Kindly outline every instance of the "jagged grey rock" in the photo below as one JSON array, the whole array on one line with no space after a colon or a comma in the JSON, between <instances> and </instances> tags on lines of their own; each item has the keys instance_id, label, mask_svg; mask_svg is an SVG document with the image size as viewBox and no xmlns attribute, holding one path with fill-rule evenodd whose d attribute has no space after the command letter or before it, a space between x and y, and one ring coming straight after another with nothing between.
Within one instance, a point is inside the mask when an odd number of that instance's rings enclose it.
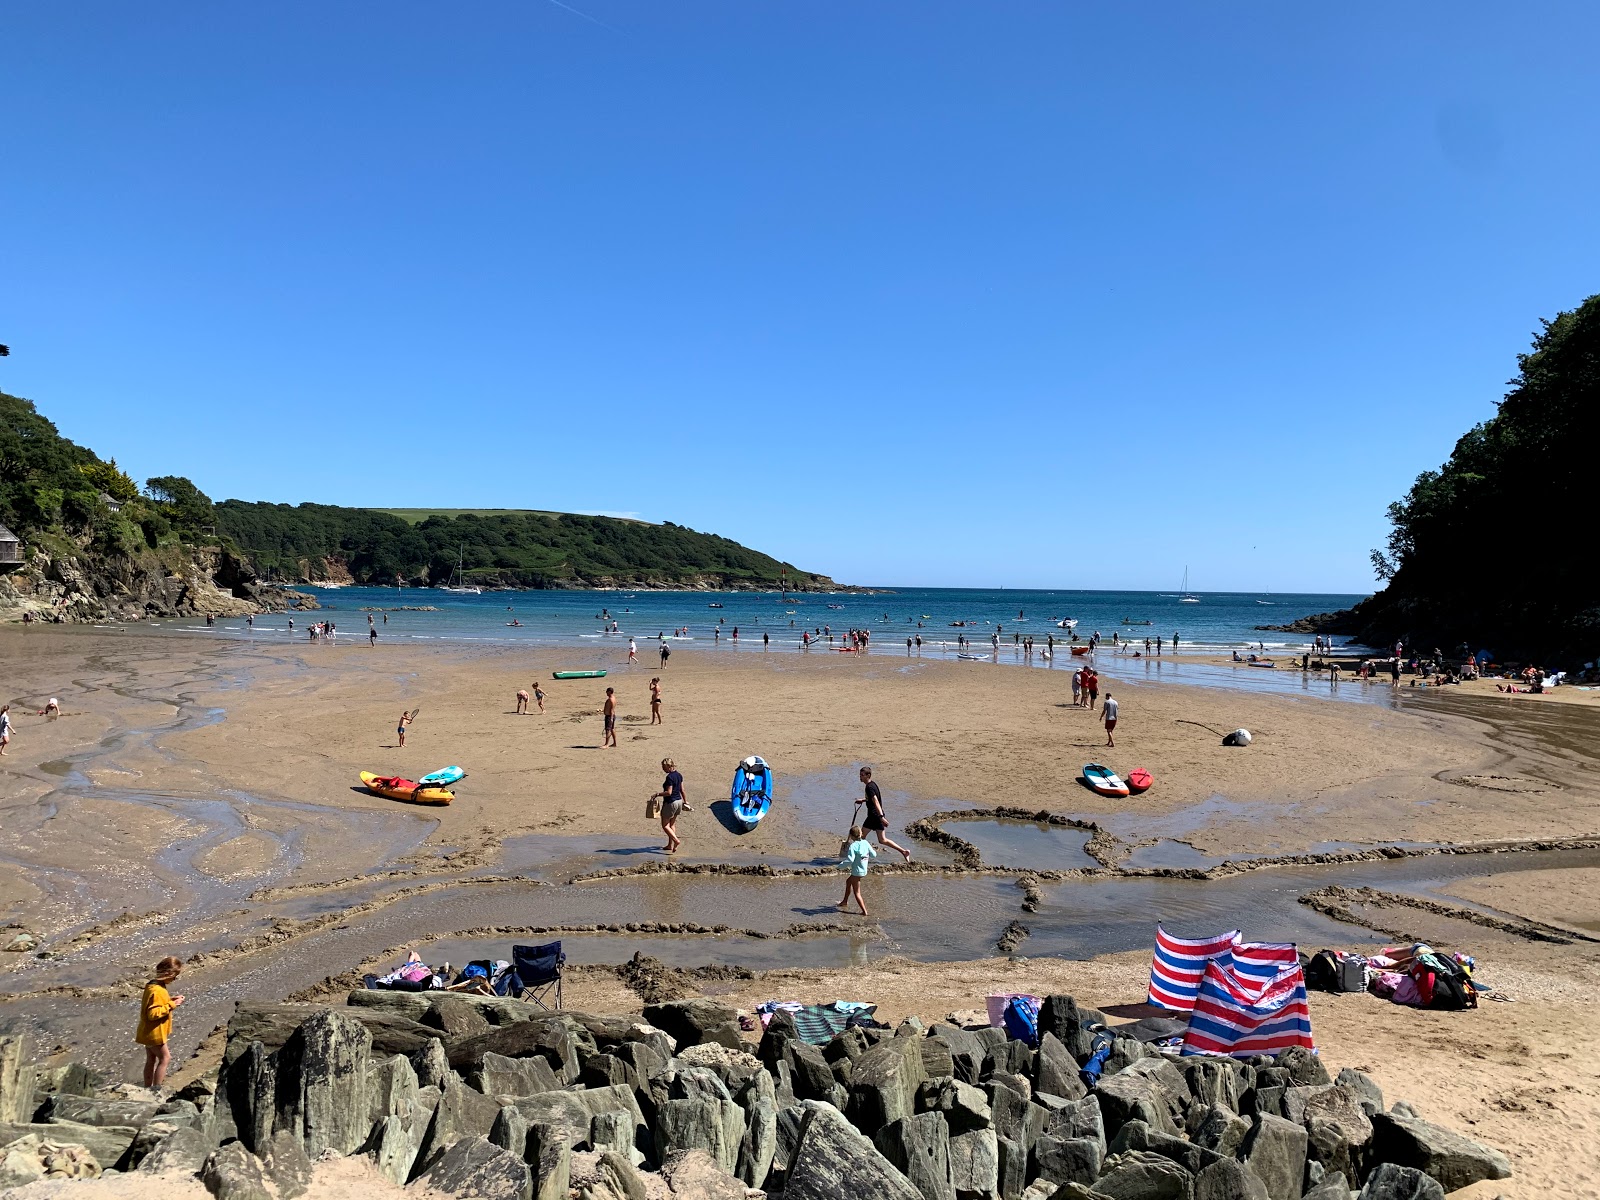
<instances>
[{"instance_id":1,"label":"jagged grey rock","mask_svg":"<svg viewBox=\"0 0 1600 1200\"><path fill-rule=\"evenodd\" d=\"M608 1149L602 1149L599 1154L598 1170L613 1194L626 1200L646 1200L646 1186L630 1156Z\"/></svg>"},{"instance_id":2,"label":"jagged grey rock","mask_svg":"<svg viewBox=\"0 0 1600 1200\"><path fill-rule=\"evenodd\" d=\"M1217 1160L1196 1175L1194 1185L1194 1200L1270 1200L1266 1187L1258 1177L1241 1163L1231 1158ZM1346 1200L1342 1195L1338 1200Z\"/></svg>"},{"instance_id":3,"label":"jagged grey rock","mask_svg":"<svg viewBox=\"0 0 1600 1200\"><path fill-rule=\"evenodd\" d=\"M448 995L434 999L420 1018L419 1023L442 1032L447 1040L464 1038L487 1032L491 1025L481 1010L459 995Z\"/></svg>"},{"instance_id":4,"label":"jagged grey rock","mask_svg":"<svg viewBox=\"0 0 1600 1200\"><path fill-rule=\"evenodd\" d=\"M1038 1138L1032 1149L1030 1173L1058 1184L1077 1183L1092 1184L1101 1172L1105 1156L1105 1144L1092 1138L1076 1137L1062 1137L1047 1133Z\"/></svg>"},{"instance_id":5,"label":"jagged grey rock","mask_svg":"<svg viewBox=\"0 0 1600 1200\"><path fill-rule=\"evenodd\" d=\"M663 1161L673 1150L704 1149L722 1170L732 1173L736 1166L744 1128L744 1112L731 1100L700 1097L668 1100L658 1107L654 1131L656 1158Z\"/></svg>"},{"instance_id":6,"label":"jagged grey rock","mask_svg":"<svg viewBox=\"0 0 1600 1200\"><path fill-rule=\"evenodd\" d=\"M931 1111L941 1113L949 1126L952 1136L989 1127L992 1123L992 1112L986 1092L980 1088L948 1078L926 1080L918 1088L915 1107L919 1111Z\"/></svg>"},{"instance_id":7,"label":"jagged grey rock","mask_svg":"<svg viewBox=\"0 0 1600 1200\"><path fill-rule=\"evenodd\" d=\"M1092 1053L1092 1035L1082 1027L1085 1017L1072 996L1053 994L1044 998L1038 1013L1037 1026L1041 1036L1048 1033L1057 1039L1078 1063L1086 1061Z\"/></svg>"},{"instance_id":8,"label":"jagged grey rock","mask_svg":"<svg viewBox=\"0 0 1600 1200\"><path fill-rule=\"evenodd\" d=\"M998 1194L1002 1200L1016 1200L1027 1184L1028 1151L1020 1144L1002 1136L997 1136L996 1140L998 1167Z\"/></svg>"},{"instance_id":9,"label":"jagged grey rock","mask_svg":"<svg viewBox=\"0 0 1600 1200\"><path fill-rule=\"evenodd\" d=\"M467 1080L478 1090L489 1096L521 1097L556 1090L562 1086L546 1059L538 1055L516 1059L510 1058L491 1051L485 1052L478 1066L469 1069Z\"/></svg>"},{"instance_id":10,"label":"jagged grey rock","mask_svg":"<svg viewBox=\"0 0 1600 1200\"><path fill-rule=\"evenodd\" d=\"M1352 1089L1361 1096L1363 1107L1369 1114L1383 1111L1385 1106L1382 1089L1370 1075L1358 1069L1346 1067L1340 1070L1335 1079L1336 1084Z\"/></svg>"},{"instance_id":11,"label":"jagged grey rock","mask_svg":"<svg viewBox=\"0 0 1600 1200\"><path fill-rule=\"evenodd\" d=\"M719 1076L707 1067L677 1065L675 1069L670 1067L665 1076L668 1098L673 1099L691 1099L732 1100L732 1094Z\"/></svg>"},{"instance_id":12,"label":"jagged grey rock","mask_svg":"<svg viewBox=\"0 0 1600 1200\"><path fill-rule=\"evenodd\" d=\"M239 1142L233 1142L219 1148L210 1155L202 1168L201 1177L206 1189L218 1200L273 1200L261 1161Z\"/></svg>"},{"instance_id":13,"label":"jagged grey rock","mask_svg":"<svg viewBox=\"0 0 1600 1200\"><path fill-rule=\"evenodd\" d=\"M418 1152L418 1134L411 1122L397 1115L389 1115L378 1119L361 1152L371 1157L378 1172L397 1186L404 1186L410 1176Z\"/></svg>"},{"instance_id":14,"label":"jagged grey rock","mask_svg":"<svg viewBox=\"0 0 1600 1200\"><path fill-rule=\"evenodd\" d=\"M29 1043L25 1034L0 1037L0 1124L21 1124L30 1122L35 1108L34 1097L36 1074L31 1061Z\"/></svg>"},{"instance_id":15,"label":"jagged grey rock","mask_svg":"<svg viewBox=\"0 0 1600 1200\"><path fill-rule=\"evenodd\" d=\"M592 1118L588 1142L594 1151L611 1151L625 1157L635 1165L643 1157L635 1146L635 1129L631 1121L624 1113L617 1111L596 1113ZM507 1112L520 1112L513 1108L502 1111Z\"/></svg>"},{"instance_id":16,"label":"jagged grey rock","mask_svg":"<svg viewBox=\"0 0 1600 1200\"><path fill-rule=\"evenodd\" d=\"M210 1139L194 1128L179 1128L157 1144L139 1162L137 1171L152 1173L176 1172L191 1176L199 1174L213 1148Z\"/></svg>"},{"instance_id":17,"label":"jagged grey rock","mask_svg":"<svg viewBox=\"0 0 1600 1200\"><path fill-rule=\"evenodd\" d=\"M527 1142L526 1161L530 1168L534 1200L568 1200L571 1171L571 1145L562 1132L549 1124L536 1122L530 1125Z\"/></svg>"},{"instance_id":18,"label":"jagged grey rock","mask_svg":"<svg viewBox=\"0 0 1600 1200\"><path fill-rule=\"evenodd\" d=\"M531 1200L532 1182L528 1167L521 1158L489 1142L485 1136L462 1138L445 1150L412 1185L419 1189L428 1188L447 1195L480 1197L484 1200Z\"/></svg>"},{"instance_id":19,"label":"jagged grey rock","mask_svg":"<svg viewBox=\"0 0 1600 1200\"><path fill-rule=\"evenodd\" d=\"M1304 1124L1307 1106L1312 1101L1333 1088L1332 1083L1323 1085L1294 1085L1285 1089L1282 1098L1282 1115L1287 1119L1297 1124Z\"/></svg>"},{"instance_id":20,"label":"jagged grey rock","mask_svg":"<svg viewBox=\"0 0 1600 1200\"><path fill-rule=\"evenodd\" d=\"M375 1123L390 1115L410 1118L416 1113L420 1100L420 1085L416 1072L409 1059L400 1054L374 1060L369 1065L368 1081L369 1105L368 1115L370 1122Z\"/></svg>"},{"instance_id":21,"label":"jagged grey rock","mask_svg":"<svg viewBox=\"0 0 1600 1200\"><path fill-rule=\"evenodd\" d=\"M1281 1051L1273 1060L1274 1066L1287 1071L1289 1075L1289 1082L1294 1085L1310 1085L1329 1084L1333 1082L1319 1056L1304 1047L1294 1046Z\"/></svg>"},{"instance_id":22,"label":"jagged grey rock","mask_svg":"<svg viewBox=\"0 0 1600 1200\"><path fill-rule=\"evenodd\" d=\"M783 1060L790 1064L792 1084L796 1095L800 1100L812 1099L825 1100L833 1091L835 1080L830 1066L818 1047L799 1041L792 1041L785 1044L782 1050Z\"/></svg>"},{"instance_id":23,"label":"jagged grey rock","mask_svg":"<svg viewBox=\"0 0 1600 1200\"><path fill-rule=\"evenodd\" d=\"M1034 1063L1033 1085L1036 1093L1055 1095L1067 1100L1078 1100L1086 1094L1086 1090L1078 1075L1078 1064L1065 1045L1052 1034L1044 1033Z\"/></svg>"},{"instance_id":24,"label":"jagged grey rock","mask_svg":"<svg viewBox=\"0 0 1600 1200\"><path fill-rule=\"evenodd\" d=\"M1240 1100L1242 1073L1237 1065L1231 1061L1198 1056L1183 1060L1180 1067L1191 1095L1203 1105L1218 1105L1237 1114Z\"/></svg>"},{"instance_id":25,"label":"jagged grey rock","mask_svg":"<svg viewBox=\"0 0 1600 1200\"><path fill-rule=\"evenodd\" d=\"M84 1146L98 1163L108 1167L120 1162L135 1140L138 1131L131 1127L82 1125L75 1122L0 1124L0 1147L36 1134L41 1142Z\"/></svg>"},{"instance_id":26,"label":"jagged grey rock","mask_svg":"<svg viewBox=\"0 0 1600 1200\"><path fill-rule=\"evenodd\" d=\"M482 1136L486 1141L498 1118L501 1106L498 1102L467 1087L457 1078L452 1078L447 1084L423 1136L412 1169L413 1178L427 1172L444 1152L460 1140ZM587 1134L587 1119L583 1132Z\"/></svg>"},{"instance_id":27,"label":"jagged grey rock","mask_svg":"<svg viewBox=\"0 0 1600 1200\"><path fill-rule=\"evenodd\" d=\"M1144 1151L1131 1151L1107 1159L1101 1177L1093 1183L1093 1194L1097 1199L1104 1196L1108 1200L1192 1200L1194 1177L1180 1165L1160 1155Z\"/></svg>"},{"instance_id":28,"label":"jagged grey rock","mask_svg":"<svg viewBox=\"0 0 1600 1200\"><path fill-rule=\"evenodd\" d=\"M851 1122L864 1133L873 1133L884 1125L914 1113L917 1089L924 1079L922 1057L914 1039L887 1039L859 1055L854 1061L847 1110Z\"/></svg>"},{"instance_id":29,"label":"jagged grey rock","mask_svg":"<svg viewBox=\"0 0 1600 1200\"><path fill-rule=\"evenodd\" d=\"M1446 1189L1440 1182L1418 1169L1391 1163L1381 1163L1369 1174L1360 1193L1360 1200L1444 1200Z\"/></svg>"},{"instance_id":30,"label":"jagged grey rock","mask_svg":"<svg viewBox=\"0 0 1600 1200\"><path fill-rule=\"evenodd\" d=\"M1480 1180L1508 1178L1512 1172L1509 1160L1499 1152L1461 1135L1419 1119L1380 1113L1371 1118L1374 1132L1371 1151L1372 1161L1417 1168L1438 1181L1447 1192L1460 1189Z\"/></svg>"},{"instance_id":31,"label":"jagged grey rock","mask_svg":"<svg viewBox=\"0 0 1600 1200\"><path fill-rule=\"evenodd\" d=\"M771 1169L777 1146L777 1107L775 1098L771 1093L770 1078L764 1074L758 1078L766 1081L766 1087L746 1089L754 1096L748 1100L742 1095L739 1102L747 1114L746 1125L740 1144L735 1171L736 1176L750 1186L759 1188L763 1185Z\"/></svg>"},{"instance_id":32,"label":"jagged grey rock","mask_svg":"<svg viewBox=\"0 0 1600 1200\"><path fill-rule=\"evenodd\" d=\"M740 1181L724 1173L705 1152L696 1150L673 1153L661 1166L660 1174L673 1196L696 1200L746 1200L746 1189Z\"/></svg>"},{"instance_id":33,"label":"jagged grey rock","mask_svg":"<svg viewBox=\"0 0 1600 1200\"><path fill-rule=\"evenodd\" d=\"M563 1084L577 1081L581 1070L580 1043L586 1043L593 1052L594 1037L570 1014L547 1014L524 1022L492 1028L484 1033L451 1042L448 1048L448 1062L456 1071L469 1072L481 1063L485 1054L494 1053L511 1058L544 1057Z\"/></svg>"},{"instance_id":34,"label":"jagged grey rock","mask_svg":"<svg viewBox=\"0 0 1600 1200\"><path fill-rule=\"evenodd\" d=\"M1271 1200L1300 1200L1308 1148L1308 1135L1304 1128L1284 1119L1270 1115L1257 1114L1254 1125L1241 1147L1240 1156L1243 1162L1265 1185Z\"/></svg>"},{"instance_id":35,"label":"jagged grey rock","mask_svg":"<svg viewBox=\"0 0 1600 1200\"><path fill-rule=\"evenodd\" d=\"M1250 1119L1236 1115L1221 1105L1212 1105L1204 1114L1191 1133L1191 1138L1196 1144L1214 1151L1224 1157L1235 1157L1253 1126Z\"/></svg>"},{"instance_id":36,"label":"jagged grey rock","mask_svg":"<svg viewBox=\"0 0 1600 1200\"><path fill-rule=\"evenodd\" d=\"M929 1036L943 1045L951 1056L955 1077L963 1082L975 1084L980 1082L984 1062L988 1052L985 1045L974 1032L960 1029L954 1026L941 1024L933 1027Z\"/></svg>"},{"instance_id":37,"label":"jagged grey rock","mask_svg":"<svg viewBox=\"0 0 1600 1200\"><path fill-rule=\"evenodd\" d=\"M999 1155L997 1138L992 1128L983 1128L951 1136L949 1144L949 1161L957 1195L962 1200L997 1200L999 1189Z\"/></svg>"},{"instance_id":38,"label":"jagged grey rock","mask_svg":"<svg viewBox=\"0 0 1600 1200\"><path fill-rule=\"evenodd\" d=\"M1095 1096L1088 1096L1080 1100L1066 1104L1048 1113L1043 1114L1042 1131L1059 1138L1087 1138L1097 1142L1103 1155L1107 1147L1106 1128L1100 1104Z\"/></svg>"},{"instance_id":39,"label":"jagged grey rock","mask_svg":"<svg viewBox=\"0 0 1600 1200\"><path fill-rule=\"evenodd\" d=\"M1305 1192L1303 1200L1350 1200L1353 1193L1342 1173L1335 1172L1326 1176Z\"/></svg>"},{"instance_id":40,"label":"jagged grey rock","mask_svg":"<svg viewBox=\"0 0 1600 1200\"><path fill-rule=\"evenodd\" d=\"M432 1038L409 1058L420 1087L435 1086L443 1090L448 1081L456 1077L441 1040L437 1038Z\"/></svg>"},{"instance_id":41,"label":"jagged grey rock","mask_svg":"<svg viewBox=\"0 0 1600 1200\"><path fill-rule=\"evenodd\" d=\"M1112 1136L1128 1120L1141 1120L1160 1132L1176 1135L1180 1130L1172 1115L1173 1099L1165 1087L1155 1078L1124 1072L1115 1076L1101 1078L1093 1093L1099 1102L1107 1133Z\"/></svg>"},{"instance_id":42,"label":"jagged grey rock","mask_svg":"<svg viewBox=\"0 0 1600 1200\"><path fill-rule=\"evenodd\" d=\"M1365 1169L1366 1149L1372 1141L1375 1129L1364 1107L1366 1098L1360 1090L1344 1085L1334 1085L1309 1098L1303 1105L1302 1121L1308 1132L1310 1157L1326 1171L1336 1171L1351 1179L1359 1178Z\"/></svg>"},{"instance_id":43,"label":"jagged grey rock","mask_svg":"<svg viewBox=\"0 0 1600 1200\"><path fill-rule=\"evenodd\" d=\"M1153 1130L1143 1121L1129 1121L1124 1124L1109 1147L1109 1154L1116 1155L1138 1150L1159 1154L1176 1162L1192 1174L1197 1174L1207 1167L1221 1160L1220 1154L1184 1138L1165 1134Z\"/></svg>"},{"instance_id":44,"label":"jagged grey rock","mask_svg":"<svg viewBox=\"0 0 1600 1200\"><path fill-rule=\"evenodd\" d=\"M646 1006L643 1011L645 1020L674 1038L679 1050L713 1039L712 1035L731 1023L737 1031L737 1010L718 1001L701 998L693 998Z\"/></svg>"},{"instance_id":45,"label":"jagged grey rock","mask_svg":"<svg viewBox=\"0 0 1600 1200\"><path fill-rule=\"evenodd\" d=\"M295 1200L306 1193L310 1186L312 1177L312 1163L299 1141L287 1130L280 1130L273 1136L261 1157L267 1176L275 1188L279 1200Z\"/></svg>"},{"instance_id":46,"label":"jagged grey rock","mask_svg":"<svg viewBox=\"0 0 1600 1200\"><path fill-rule=\"evenodd\" d=\"M923 1058L923 1067L925 1075L930 1079L945 1077L955 1077L956 1071L954 1060L946 1043L930 1037L918 1038L918 1046Z\"/></svg>"},{"instance_id":47,"label":"jagged grey rock","mask_svg":"<svg viewBox=\"0 0 1600 1200\"><path fill-rule=\"evenodd\" d=\"M803 1110L796 1147L786 1173L785 1200L833 1200L845 1196L872 1197L876 1200L920 1200L922 1194L832 1106L808 1100L800 1106Z\"/></svg>"},{"instance_id":48,"label":"jagged grey rock","mask_svg":"<svg viewBox=\"0 0 1600 1200\"><path fill-rule=\"evenodd\" d=\"M925 1200L955 1200L956 1195L949 1154L950 1140L948 1127L941 1113L930 1111L899 1119L884 1126L874 1135L873 1143L882 1156L905 1176Z\"/></svg>"},{"instance_id":49,"label":"jagged grey rock","mask_svg":"<svg viewBox=\"0 0 1600 1200\"><path fill-rule=\"evenodd\" d=\"M53 1094L37 1107L33 1117L34 1122L68 1121L95 1126L126 1126L141 1127L154 1116L161 1103L158 1099L124 1098L112 1096L89 1097Z\"/></svg>"}]
</instances>

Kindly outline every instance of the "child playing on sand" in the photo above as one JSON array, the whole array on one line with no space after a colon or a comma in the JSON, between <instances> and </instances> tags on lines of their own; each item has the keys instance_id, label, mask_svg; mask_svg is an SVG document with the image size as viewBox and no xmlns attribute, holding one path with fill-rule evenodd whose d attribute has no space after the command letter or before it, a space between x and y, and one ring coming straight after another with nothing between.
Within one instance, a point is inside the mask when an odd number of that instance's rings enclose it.
<instances>
[{"instance_id":1,"label":"child playing on sand","mask_svg":"<svg viewBox=\"0 0 1600 1200\"><path fill-rule=\"evenodd\" d=\"M543 714L544 710L544 694L540 685L536 682L534 685L534 696L537 706L538 711Z\"/></svg>"},{"instance_id":2,"label":"child playing on sand","mask_svg":"<svg viewBox=\"0 0 1600 1200\"><path fill-rule=\"evenodd\" d=\"M182 961L169 955L157 963L154 975L144 989L135 1041L146 1048L146 1059L143 1075L144 1086L157 1089L163 1083L170 1063L169 1042L173 1010L184 1002L183 994L171 995L167 989L181 975Z\"/></svg>"},{"instance_id":3,"label":"child playing on sand","mask_svg":"<svg viewBox=\"0 0 1600 1200\"><path fill-rule=\"evenodd\" d=\"M397 728L398 746L403 748L405 744L407 729L414 719L414 712L404 711L398 721Z\"/></svg>"},{"instance_id":4,"label":"child playing on sand","mask_svg":"<svg viewBox=\"0 0 1600 1200\"><path fill-rule=\"evenodd\" d=\"M845 858L838 863L841 868L848 868L850 873L846 880L844 897L837 906L841 911L848 911L849 902L853 896L862 916L869 916L861 891L862 881L868 872L870 860L877 854L866 840L864 831L860 825L851 826Z\"/></svg>"},{"instance_id":5,"label":"child playing on sand","mask_svg":"<svg viewBox=\"0 0 1600 1200\"><path fill-rule=\"evenodd\" d=\"M9 705L0 706L0 755L4 755L12 735L12 724L9 714Z\"/></svg>"}]
</instances>

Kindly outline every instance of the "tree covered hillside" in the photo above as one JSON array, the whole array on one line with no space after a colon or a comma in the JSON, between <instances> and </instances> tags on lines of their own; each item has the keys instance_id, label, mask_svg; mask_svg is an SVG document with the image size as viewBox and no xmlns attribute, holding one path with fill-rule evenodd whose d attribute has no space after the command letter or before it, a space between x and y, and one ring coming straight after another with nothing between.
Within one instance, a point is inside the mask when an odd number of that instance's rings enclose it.
<instances>
[{"instance_id":1,"label":"tree covered hillside","mask_svg":"<svg viewBox=\"0 0 1600 1200\"><path fill-rule=\"evenodd\" d=\"M1461 436L1447 463L1421 474L1404 499L1390 506L1392 529L1387 548L1372 555L1385 589L1341 617L1339 625L1373 645L1399 637L1424 646L1487 648L1504 657L1566 653L1591 660L1600 648L1600 570L1596 566L1593 529L1600 506L1595 458L1600 439L1600 297L1594 296L1543 324L1496 414Z\"/></svg>"},{"instance_id":2,"label":"tree covered hillside","mask_svg":"<svg viewBox=\"0 0 1600 1200\"><path fill-rule=\"evenodd\" d=\"M796 589L832 588L831 579L805 572L725 538L669 523L658 525L606 517L536 512L437 514L413 524L388 512L305 503L295 506L227 500L215 506L216 530L240 546L262 571L280 577L310 580L348 578L365 583L446 583L462 561L465 582L486 586L573 587L604 585L675 587L700 584L724 587L777 588L786 568L788 585Z\"/></svg>"}]
</instances>

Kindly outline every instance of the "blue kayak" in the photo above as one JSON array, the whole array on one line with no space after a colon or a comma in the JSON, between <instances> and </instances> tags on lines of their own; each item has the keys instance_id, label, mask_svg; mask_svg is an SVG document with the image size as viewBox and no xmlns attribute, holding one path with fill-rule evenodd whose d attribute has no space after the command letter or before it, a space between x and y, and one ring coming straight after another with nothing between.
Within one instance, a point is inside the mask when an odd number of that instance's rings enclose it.
<instances>
[{"instance_id":1,"label":"blue kayak","mask_svg":"<svg viewBox=\"0 0 1600 1200\"><path fill-rule=\"evenodd\" d=\"M418 782L419 786L429 787L430 786L439 787L452 785L465 777L466 773L463 768L456 766L450 766L424 776Z\"/></svg>"},{"instance_id":2,"label":"blue kayak","mask_svg":"<svg viewBox=\"0 0 1600 1200\"><path fill-rule=\"evenodd\" d=\"M741 761L736 768L732 784L730 799L733 815L748 831L754 828L770 809L772 795L772 776L770 768L760 756L750 756Z\"/></svg>"}]
</instances>

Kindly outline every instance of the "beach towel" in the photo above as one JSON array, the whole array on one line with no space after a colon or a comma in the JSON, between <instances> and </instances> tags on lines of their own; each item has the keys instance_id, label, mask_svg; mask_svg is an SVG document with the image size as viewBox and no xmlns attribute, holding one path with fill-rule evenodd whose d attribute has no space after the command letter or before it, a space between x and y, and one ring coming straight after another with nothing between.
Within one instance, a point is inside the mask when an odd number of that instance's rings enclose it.
<instances>
[{"instance_id":1,"label":"beach towel","mask_svg":"<svg viewBox=\"0 0 1600 1200\"><path fill-rule=\"evenodd\" d=\"M1213 1054L1247 1057L1257 1054L1274 1055L1295 1045L1314 1050L1308 1000L1303 973L1294 944L1247 943L1237 946L1230 954L1207 962L1183 1044L1182 1055Z\"/></svg>"},{"instance_id":2,"label":"beach towel","mask_svg":"<svg viewBox=\"0 0 1600 1200\"><path fill-rule=\"evenodd\" d=\"M1235 930L1203 939L1184 939L1171 936L1158 924L1148 994L1149 1004L1188 1012L1193 1008L1207 963L1232 952L1240 937L1240 930Z\"/></svg>"},{"instance_id":3,"label":"beach towel","mask_svg":"<svg viewBox=\"0 0 1600 1200\"><path fill-rule=\"evenodd\" d=\"M801 1040L814 1045L824 1045L839 1033L852 1026L879 1028L885 1027L872 1018L877 1006L860 1002L841 1001L823 1005L802 1005L792 1002L769 1002L758 1007L758 1013L768 1016L775 1011L785 1011L792 1017Z\"/></svg>"}]
</instances>

